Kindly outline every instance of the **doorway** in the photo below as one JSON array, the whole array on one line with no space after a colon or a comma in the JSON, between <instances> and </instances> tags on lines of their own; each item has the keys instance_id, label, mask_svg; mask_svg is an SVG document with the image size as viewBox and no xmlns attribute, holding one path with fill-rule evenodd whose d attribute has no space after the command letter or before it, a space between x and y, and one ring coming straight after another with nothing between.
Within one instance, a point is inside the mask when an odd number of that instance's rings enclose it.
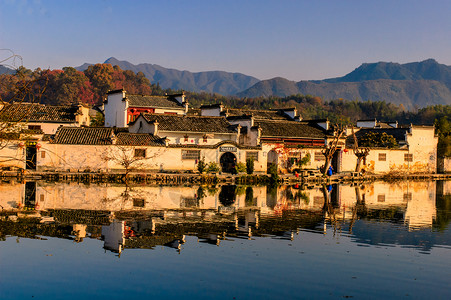
<instances>
[{"instance_id":1,"label":"doorway","mask_svg":"<svg viewBox=\"0 0 451 300\"><path fill-rule=\"evenodd\" d=\"M27 145L26 148L26 169L35 170L36 170L37 155L37 151L36 144L32 143L29 144L31 145Z\"/></svg>"},{"instance_id":2,"label":"doorway","mask_svg":"<svg viewBox=\"0 0 451 300\"><path fill-rule=\"evenodd\" d=\"M236 169L235 168L237 160L235 155L234 154L230 152L226 152L221 156L220 161L222 172L227 173L232 173L236 172Z\"/></svg>"}]
</instances>

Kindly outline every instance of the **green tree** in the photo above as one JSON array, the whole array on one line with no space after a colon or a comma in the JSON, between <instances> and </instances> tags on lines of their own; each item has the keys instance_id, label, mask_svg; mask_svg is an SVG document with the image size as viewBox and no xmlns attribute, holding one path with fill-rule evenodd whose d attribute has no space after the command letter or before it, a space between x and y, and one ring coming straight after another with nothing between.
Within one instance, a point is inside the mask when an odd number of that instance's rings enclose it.
<instances>
[{"instance_id":1,"label":"green tree","mask_svg":"<svg viewBox=\"0 0 451 300\"><path fill-rule=\"evenodd\" d=\"M362 147L375 147L394 148L398 146L398 144L396 140L393 136L394 135L390 135L385 132L378 132L372 131L366 133L358 139L359 145Z\"/></svg>"}]
</instances>

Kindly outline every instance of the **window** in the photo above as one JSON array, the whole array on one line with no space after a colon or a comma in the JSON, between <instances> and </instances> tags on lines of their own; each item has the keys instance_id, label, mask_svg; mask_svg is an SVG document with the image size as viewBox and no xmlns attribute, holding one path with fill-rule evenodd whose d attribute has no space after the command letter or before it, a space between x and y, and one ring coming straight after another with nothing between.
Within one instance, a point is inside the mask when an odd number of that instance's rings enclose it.
<instances>
[{"instance_id":1,"label":"window","mask_svg":"<svg viewBox=\"0 0 451 300\"><path fill-rule=\"evenodd\" d=\"M403 196L403 202L407 202L412 200L412 193L408 192L410 193L404 193Z\"/></svg>"},{"instance_id":2,"label":"window","mask_svg":"<svg viewBox=\"0 0 451 300\"><path fill-rule=\"evenodd\" d=\"M45 151L41 151L41 158L45 158L45 153L46 155Z\"/></svg>"},{"instance_id":3,"label":"window","mask_svg":"<svg viewBox=\"0 0 451 300\"><path fill-rule=\"evenodd\" d=\"M41 125L28 125L28 129L31 130L41 130Z\"/></svg>"},{"instance_id":4,"label":"window","mask_svg":"<svg viewBox=\"0 0 451 300\"><path fill-rule=\"evenodd\" d=\"M144 199L140 198L134 198L133 201L133 206L136 207L143 207L145 206L145 202Z\"/></svg>"},{"instance_id":5,"label":"window","mask_svg":"<svg viewBox=\"0 0 451 300\"><path fill-rule=\"evenodd\" d=\"M325 161L325 157L322 152L318 151L317 150L314 154L314 160L317 161Z\"/></svg>"},{"instance_id":6,"label":"window","mask_svg":"<svg viewBox=\"0 0 451 300\"><path fill-rule=\"evenodd\" d=\"M247 151L246 154L246 160L250 158L252 158L254 161L258 161L258 152L256 151Z\"/></svg>"},{"instance_id":7,"label":"window","mask_svg":"<svg viewBox=\"0 0 451 300\"><path fill-rule=\"evenodd\" d=\"M199 160L200 158L200 150L182 150L182 159L185 160Z\"/></svg>"},{"instance_id":8,"label":"window","mask_svg":"<svg viewBox=\"0 0 451 300\"><path fill-rule=\"evenodd\" d=\"M41 194L40 197L40 201L43 202L44 200L44 196L45 198L44 194Z\"/></svg>"},{"instance_id":9,"label":"window","mask_svg":"<svg viewBox=\"0 0 451 300\"><path fill-rule=\"evenodd\" d=\"M142 158L146 157L146 149L135 149L134 156L135 157L144 157Z\"/></svg>"},{"instance_id":10,"label":"window","mask_svg":"<svg viewBox=\"0 0 451 300\"><path fill-rule=\"evenodd\" d=\"M379 153L378 158L379 161L386 161L386 153Z\"/></svg>"},{"instance_id":11,"label":"window","mask_svg":"<svg viewBox=\"0 0 451 300\"><path fill-rule=\"evenodd\" d=\"M412 162L413 160L413 154L404 154L404 161L408 162Z\"/></svg>"},{"instance_id":12,"label":"window","mask_svg":"<svg viewBox=\"0 0 451 300\"><path fill-rule=\"evenodd\" d=\"M385 202L385 194L381 194L377 196L377 202Z\"/></svg>"}]
</instances>

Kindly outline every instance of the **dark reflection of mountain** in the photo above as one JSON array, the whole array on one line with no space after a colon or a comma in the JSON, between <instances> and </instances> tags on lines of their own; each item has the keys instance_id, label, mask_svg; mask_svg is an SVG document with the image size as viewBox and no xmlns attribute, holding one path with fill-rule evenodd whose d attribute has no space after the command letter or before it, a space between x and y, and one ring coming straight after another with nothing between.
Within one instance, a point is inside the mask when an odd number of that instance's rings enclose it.
<instances>
[{"instance_id":1,"label":"dark reflection of mountain","mask_svg":"<svg viewBox=\"0 0 451 300\"><path fill-rule=\"evenodd\" d=\"M320 233L349 234L353 242L369 245L397 245L429 251L437 245L450 246L451 240L449 226L451 219L451 182L404 182L391 184L378 182L362 185L308 186L304 187L283 185L278 187L225 185L221 186L154 186L88 185L68 183L27 182L21 183L0 184L0 238L4 239L8 236L14 236L32 238L55 237L82 242L85 238L103 239L104 248L118 253L128 248L153 248L159 244L180 251L187 235L196 236L199 242L218 245L226 238L241 239L261 236L282 239L293 239L294 234L300 230L308 230Z\"/></svg>"}]
</instances>

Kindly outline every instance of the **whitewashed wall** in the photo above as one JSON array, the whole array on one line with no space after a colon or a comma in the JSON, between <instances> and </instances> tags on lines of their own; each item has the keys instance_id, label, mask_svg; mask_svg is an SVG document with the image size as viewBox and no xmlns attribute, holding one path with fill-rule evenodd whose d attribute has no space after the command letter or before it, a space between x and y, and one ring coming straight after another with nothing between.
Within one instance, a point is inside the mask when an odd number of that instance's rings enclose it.
<instances>
[{"instance_id":1,"label":"whitewashed wall","mask_svg":"<svg viewBox=\"0 0 451 300\"><path fill-rule=\"evenodd\" d=\"M109 94L107 103L104 104L105 124L106 127L127 127L127 116L128 102L122 100L125 96L125 92L117 92L119 93Z\"/></svg>"}]
</instances>

